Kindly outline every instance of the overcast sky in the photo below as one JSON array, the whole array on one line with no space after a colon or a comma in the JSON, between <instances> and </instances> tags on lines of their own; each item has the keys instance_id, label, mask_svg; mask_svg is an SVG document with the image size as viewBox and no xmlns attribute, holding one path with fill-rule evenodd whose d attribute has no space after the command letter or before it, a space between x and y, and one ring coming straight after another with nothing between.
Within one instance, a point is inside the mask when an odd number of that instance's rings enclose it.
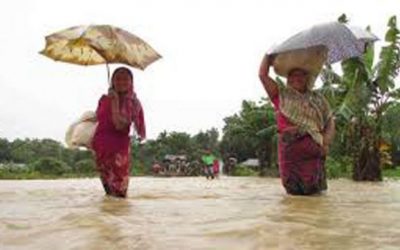
<instances>
[{"instance_id":1,"label":"overcast sky","mask_svg":"<svg viewBox=\"0 0 400 250\"><path fill-rule=\"evenodd\" d=\"M258 79L258 67L263 55L272 45L277 44L297 32L314 24L336 20L339 15L346 12L352 24L364 27L370 24L375 34L383 39L388 18L400 12L400 0L370 0L360 1L338 0L331 1L313 0L304 1L292 0L269 1L265 0L173 0L85 1L81 0L51 1L13 0L3 4L0 11L0 135L11 140L17 138L51 138L62 142L67 127L85 111L95 109L99 98L107 89L106 66L79 66L53 61L37 53L45 46L44 36L71 26L87 24L111 24L125 29L141 37L164 57L149 66L145 71L135 70L135 88L144 106L149 138L155 138L162 130L187 132L191 134L214 127L222 130L224 117L239 111L242 99L257 100L266 95Z\"/></svg>"}]
</instances>

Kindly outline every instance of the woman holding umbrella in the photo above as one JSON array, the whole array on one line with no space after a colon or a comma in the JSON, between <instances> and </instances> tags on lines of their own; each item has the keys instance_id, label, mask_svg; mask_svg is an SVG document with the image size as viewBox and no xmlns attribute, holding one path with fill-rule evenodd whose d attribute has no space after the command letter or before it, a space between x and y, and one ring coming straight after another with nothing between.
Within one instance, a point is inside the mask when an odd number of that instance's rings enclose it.
<instances>
[{"instance_id":1,"label":"woman holding umbrella","mask_svg":"<svg viewBox=\"0 0 400 250\"><path fill-rule=\"evenodd\" d=\"M128 68L120 67L114 71L110 81L111 85L108 95L103 95L100 99L95 118L88 119L98 123L91 142L87 135L83 137L90 142L85 141L83 145L94 150L96 163L106 194L118 197L126 197L129 180L130 158L130 140L129 135L131 124L134 124L140 139L145 139L145 127L142 107L133 89L134 78L132 73ZM106 64L108 76L110 63L119 63L143 70L150 64L161 57L153 48L140 38L120 28L109 25L91 25L89 26L75 26L46 36L46 46L40 53L55 60L81 65L91 65Z\"/></svg>"},{"instance_id":2,"label":"woman holding umbrella","mask_svg":"<svg viewBox=\"0 0 400 250\"><path fill-rule=\"evenodd\" d=\"M287 86L279 88L277 83L269 76L269 70L275 57L266 54L261 64L259 71L259 77L276 110L277 121L279 136L278 146L280 175L283 185L288 193L294 195L309 195L316 194L327 189L324 161L334 134L334 120L328 104L324 97L311 89L313 78L309 71L300 67L290 69L287 76Z\"/></svg>"},{"instance_id":3,"label":"woman holding umbrella","mask_svg":"<svg viewBox=\"0 0 400 250\"><path fill-rule=\"evenodd\" d=\"M145 129L143 109L135 94L133 87L133 74L128 68L120 67L114 71L111 80L111 86L107 95L103 95L100 99L96 114L98 125L93 138L92 147L95 153L96 165L99 172L102 184L107 195L119 197L126 197L129 180L130 167L131 163L130 144L130 139L129 134L131 125L133 122L141 140L145 138Z\"/></svg>"}]
</instances>

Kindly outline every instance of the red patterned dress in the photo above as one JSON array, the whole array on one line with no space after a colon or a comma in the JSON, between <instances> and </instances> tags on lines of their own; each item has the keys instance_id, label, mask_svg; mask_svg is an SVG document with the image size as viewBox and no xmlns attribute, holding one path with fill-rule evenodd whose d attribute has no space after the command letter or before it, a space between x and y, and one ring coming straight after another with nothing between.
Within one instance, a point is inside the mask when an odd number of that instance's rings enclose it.
<instances>
[{"instance_id":1,"label":"red patterned dress","mask_svg":"<svg viewBox=\"0 0 400 250\"><path fill-rule=\"evenodd\" d=\"M129 122L129 126L122 130L117 130L114 125L112 120L111 99L105 95L101 97L96 113L98 124L96 131L93 138L92 146L95 153L95 157L97 169L99 171L101 180L106 194L119 197L126 197L129 181L129 176L131 163L130 142L130 124L134 122L139 135L144 138L145 134L143 112L140 102L136 98L128 97L120 108L121 113Z\"/></svg>"}]
</instances>

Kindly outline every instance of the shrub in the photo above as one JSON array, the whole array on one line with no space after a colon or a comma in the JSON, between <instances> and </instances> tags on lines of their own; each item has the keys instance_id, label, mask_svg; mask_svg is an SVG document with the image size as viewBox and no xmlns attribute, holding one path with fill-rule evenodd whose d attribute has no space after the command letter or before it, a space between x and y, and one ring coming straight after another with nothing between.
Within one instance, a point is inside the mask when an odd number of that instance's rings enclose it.
<instances>
[{"instance_id":1,"label":"shrub","mask_svg":"<svg viewBox=\"0 0 400 250\"><path fill-rule=\"evenodd\" d=\"M349 178L351 175L351 169L352 165L351 164L351 160L347 158L335 159L331 157L328 157L325 163L327 178L331 179L347 177Z\"/></svg>"},{"instance_id":2,"label":"shrub","mask_svg":"<svg viewBox=\"0 0 400 250\"><path fill-rule=\"evenodd\" d=\"M45 158L41 158L33 163L31 167L34 171L38 171L42 174L55 175L61 175L70 171L72 169L65 163L55 158L51 157L43 157Z\"/></svg>"},{"instance_id":3,"label":"shrub","mask_svg":"<svg viewBox=\"0 0 400 250\"><path fill-rule=\"evenodd\" d=\"M93 174L96 172L95 163L92 159L84 159L79 161L74 164L74 168L76 173Z\"/></svg>"},{"instance_id":4,"label":"shrub","mask_svg":"<svg viewBox=\"0 0 400 250\"><path fill-rule=\"evenodd\" d=\"M240 165L238 165L234 168L232 176L258 176L259 173L256 171L248 167Z\"/></svg>"}]
</instances>

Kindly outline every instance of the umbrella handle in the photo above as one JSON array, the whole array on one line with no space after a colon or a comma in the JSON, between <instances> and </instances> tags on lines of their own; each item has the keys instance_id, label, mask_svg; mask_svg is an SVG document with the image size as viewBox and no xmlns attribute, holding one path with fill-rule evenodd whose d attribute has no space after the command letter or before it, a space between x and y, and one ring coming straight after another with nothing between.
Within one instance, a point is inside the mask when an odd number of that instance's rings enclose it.
<instances>
[{"instance_id":1,"label":"umbrella handle","mask_svg":"<svg viewBox=\"0 0 400 250\"><path fill-rule=\"evenodd\" d=\"M107 80L110 87L111 87L110 71L109 65L110 64L106 63L107 71Z\"/></svg>"}]
</instances>

